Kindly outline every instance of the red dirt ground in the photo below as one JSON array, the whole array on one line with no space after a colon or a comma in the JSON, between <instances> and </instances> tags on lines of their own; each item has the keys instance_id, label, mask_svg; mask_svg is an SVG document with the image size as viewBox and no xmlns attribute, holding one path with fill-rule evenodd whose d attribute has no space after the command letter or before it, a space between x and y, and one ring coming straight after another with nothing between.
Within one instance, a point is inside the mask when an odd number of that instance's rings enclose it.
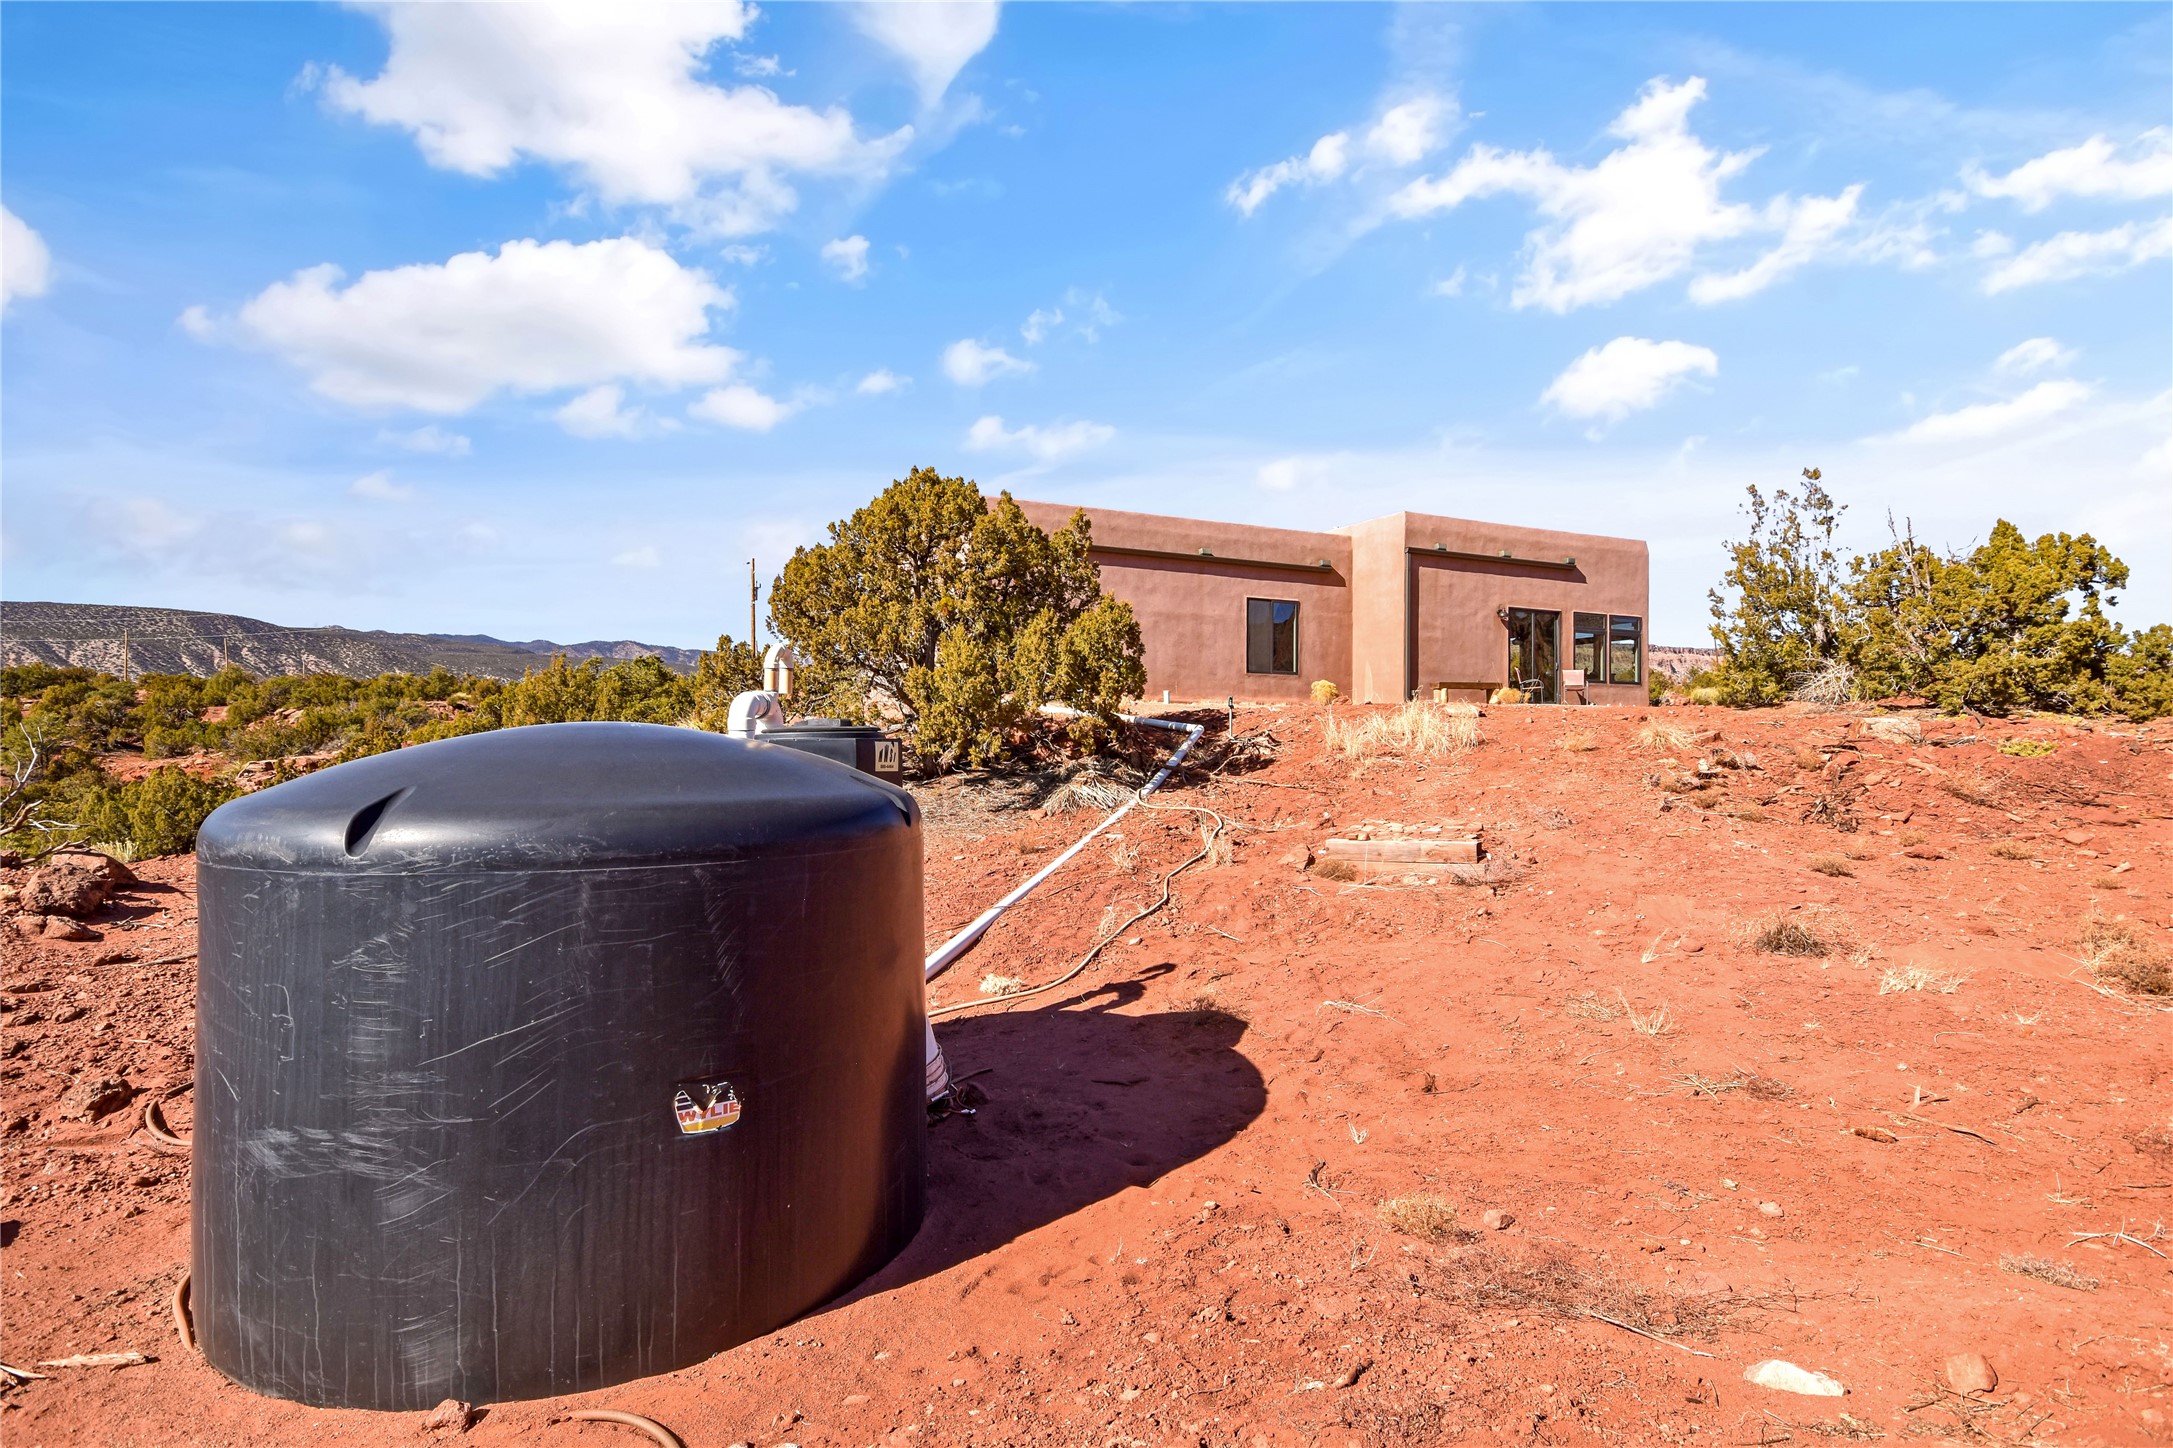
<instances>
[{"instance_id":1,"label":"red dirt ground","mask_svg":"<svg viewBox=\"0 0 2173 1448\"><path fill-rule=\"evenodd\" d=\"M1328 762L1312 710L1241 710L1239 732L1272 730L1281 751L1256 773L1194 778L1090 848L939 985L938 1000L970 999L986 975L1056 976L1201 844L1196 805L1222 813L1235 845L1176 877L1172 900L1061 992L939 1023L953 1070L988 1092L980 1110L933 1128L929 1221L905 1255L845 1300L691 1369L575 1398L491 1406L465 1437L477 1444L642 1442L627 1428L557 1421L577 1405L645 1412L698 1448L735 1444L1416 1444L1456 1442L1805 1443L1823 1437L2122 1444L2173 1437L2173 1242L2154 1233L2173 1208L2173 1012L2092 989L2076 935L2091 910L2137 920L2162 949L2173 936L2173 728L1924 720L1925 744L1872 736L1849 714L1493 708L1477 747L1449 760ZM194 925L191 862L152 861L87 942L5 941L3 1360L21 1368L70 1354L138 1348L156 1360L126 1369L63 1369L0 1396L0 1434L15 1445L416 1443L422 1415L321 1411L252 1396L179 1347L166 1301L187 1260L187 1161L155 1150L133 1108L93 1123L60 1119L59 1098L83 1072L125 1076L188 1132ZM1094 815L994 808L1007 793L967 782L927 793L932 942L1090 825ZM1288 862L1293 847L1368 826L1470 820L1522 878L1478 886L1335 883ZM1745 921L1844 917L1852 945L1828 959L1779 958L1743 943ZM1833 1375L1846 1398L1796 1397L1746 1383L1745 1366L1771 1357ZM1392 1231L1377 1204L1415 1194L1454 1204L1459 1227L1434 1241ZM1756 758L1691 803L1647 780L1685 785L1716 747ZM1996 1365L1997 1391L1967 1399L1947 1388L1941 1364L1968 1351ZM2090 1291L2001 1269L2024 1254L2068 1265ZM1723 735L1674 749L1639 744L1649 722ZM1853 833L1801 818L1821 796L1861 821ZM2046 758L2001 755L1998 740L2054 740ZM1882 994L1882 978L1918 966L1929 987ZM2036 861L1991 854L2006 839L2034 846Z\"/></svg>"}]
</instances>

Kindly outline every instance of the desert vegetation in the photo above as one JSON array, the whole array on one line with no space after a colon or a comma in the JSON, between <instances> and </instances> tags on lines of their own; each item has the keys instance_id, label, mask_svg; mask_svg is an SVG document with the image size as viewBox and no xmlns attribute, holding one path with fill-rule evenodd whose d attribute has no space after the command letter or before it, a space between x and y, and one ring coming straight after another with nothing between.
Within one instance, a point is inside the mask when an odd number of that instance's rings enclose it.
<instances>
[{"instance_id":1,"label":"desert vegetation","mask_svg":"<svg viewBox=\"0 0 2173 1448\"><path fill-rule=\"evenodd\" d=\"M2173 713L2173 625L2126 631L2107 615L2129 577L2127 566L2088 534L2049 533L2032 540L2003 518L1974 549L1938 551L1891 523L1889 545L1867 553L1852 553L1837 539L1844 508L1808 468L1799 488L1748 489L1746 538L1727 544L1728 565L1709 597L1719 664L1689 680L1690 701L1752 705L1795 699L1828 706L1895 695L1915 695L1950 711L2116 713L2138 721ZM2023 754L2037 743L2017 740L2011 753Z\"/></svg>"}]
</instances>

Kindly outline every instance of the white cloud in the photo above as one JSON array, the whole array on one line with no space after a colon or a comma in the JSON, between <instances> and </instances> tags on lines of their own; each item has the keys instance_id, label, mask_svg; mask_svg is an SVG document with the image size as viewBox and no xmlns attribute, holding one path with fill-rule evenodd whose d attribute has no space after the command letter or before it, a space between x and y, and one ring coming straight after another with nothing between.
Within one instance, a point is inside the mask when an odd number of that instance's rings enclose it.
<instances>
[{"instance_id":1,"label":"white cloud","mask_svg":"<svg viewBox=\"0 0 2173 1448\"><path fill-rule=\"evenodd\" d=\"M1255 479L1258 486L1269 491L1284 492L1293 491L1301 481L1304 471L1304 461L1296 456L1267 462L1258 468Z\"/></svg>"},{"instance_id":2,"label":"white cloud","mask_svg":"<svg viewBox=\"0 0 2173 1448\"><path fill-rule=\"evenodd\" d=\"M1654 79L1608 129L1623 144L1590 167L1565 166L1544 149L1514 153L1478 144L1444 176L1414 180L1389 199L1391 212L1412 219L1455 208L1472 199L1503 193L1528 197L1545 223L1527 236L1525 269L1512 294L1512 304L1565 312L1583 305L1607 303L1674 277L1693 266L1699 247L1761 232L1781 232L1780 246L1742 272L1699 279L1707 301L1747 295L1816 256L1855 211L1857 187L1832 198L1775 198L1762 209L1723 200L1722 187L1752 164L1759 152L1716 153L1689 131L1689 112L1705 96L1705 81L1694 77L1676 85Z\"/></svg>"},{"instance_id":3,"label":"white cloud","mask_svg":"<svg viewBox=\"0 0 2173 1448\"><path fill-rule=\"evenodd\" d=\"M1442 297L1456 297L1462 294L1467 280L1465 268L1460 264L1449 277L1434 282L1428 289L1431 295Z\"/></svg>"},{"instance_id":4,"label":"white cloud","mask_svg":"<svg viewBox=\"0 0 2173 1448\"><path fill-rule=\"evenodd\" d=\"M1770 204L1767 211L1783 232L1780 243L1745 268L1730 274L1705 273L1695 278L1689 289L1690 300L1701 305L1736 300L1755 294L1773 282L1826 253L1853 218L1864 186L1852 185L1835 197L1781 198Z\"/></svg>"},{"instance_id":5,"label":"white cloud","mask_svg":"<svg viewBox=\"0 0 2173 1448\"><path fill-rule=\"evenodd\" d=\"M10 210L0 205L0 310L17 297L36 297L46 294L51 282L51 259L49 249L37 232Z\"/></svg>"},{"instance_id":6,"label":"white cloud","mask_svg":"<svg viewBox=\"0 0 2173 1448\"><path fill-rule=\"evenodd\" d=\"M999 347L987 346L969 337L953 343L944 350L941 361L946 375L958 385L977 387L999 377L1030 372L1036 367L1033 362L1015 357Z\"/></svg>"},{"instance_id":7,"label":"white cloud","mask_svg":"<svg viewBox=\"0 0 2173 1448\"><path fill-rule=\"evenodd\" d=\"M779 55L741 54L734 56L734 69L740 75L751 78L768 78L796 74L783 68Z\"/></svg>"},{"instance_id":8,"label":"white cloud","mask_svg":"<svg viewBox=\"0 0 2173 1448\"><path fill-rule=\"evenodd\" d=\"M383 502L402 502L411 500L415 495L413 488L395 482L389 470L376 470L355 479L348 490L355 496Z\"/></svg>"},{"instance_id":9,"label":"white cloud","mask_svg":"<svg viewBox=\"0 0 2173 1448\"><path fill-rule=\"evenodd\" d=\"M1320 137L1306 153L1242 174L1225 189L1225 200L1249 218L1275 193L1289 186L1320 186L1356 173L1355 165L1366 158L1395 169L1415 165L1440 145L1450 124L1457 118L1458 108L1453 98L1425 93L1383 111L1354 145L1350 131L1339 130Z\"/></svg>"},{"instance_id":10,"label":"white cloud","mask_svg":"<svg viewBox=\"0 0 2173 1448\"><path fill-rule=\"evenodd\" d=\"M857 234L846 238L829 241L820 248L821 259L833 268L845 282L857 284L864 280L869 270L868 260L869 242L867 238Z\"/></svg>"},{"instance_id":11,"label":"white cloud","mask_svg":"<svg viewBox=\"0 0 2173 1448\"><path fill-rule=\"evenodd\" d=\"M1974 442L2010 434L2068 411L2088 399L2092 390L2087 384L2068 378L2042 382L2016 397L2004 401L1974 405L1926 416L1891 439L1907 443L1961 443Z\"/></svg>"},{"instance_id":12,"label":"white cloud","mask_svg":"<svg viewBox=\"0 0 2173 1448\"><path fill-rule=\"evenodd\" d=\"M1304 156L1293 157L1244 174L1230 184L1225 193L1227 201L1249 217L1277 191L1294 184L1312 186L1335 180L1344 174L1349 164L1349 138L1347 133L1339 131L1321 137Z\"/></svg>"},{"instance_id":13,"label":"white cloud","mask_svg":"<svg viewBox=\"0 0 2173 1448\"><path fill-rule=\"evenodd\" d=\"M690 415L744 431L767 432L798 410L797 405L771 397L748 385L734 384L707 392L688 408Z\"/></svg>"},{"instance_id":14,"label":"white cloud","mask_svg":"<svg viewBox=\"0 0 2173 1448\"><path fill-rule=\"evenodd\" d=\"M1541 398L1566 416L1614 424L1634 412L1650 409L1691 378L1717 376L1717 355L1710 349L1680 341L1657 341L1625 336L1583 353L1551 383Z\"/></svg>"},{"instance_id":15,"label":"white cloud","mask_svg":"<svg viewBox=\"0 0 2173 1448\"><path fill-rule=\"evenodd\" d=\"M466 252L445 262L369 272L343 288L338 267L307 268L246 302L234 320L237 334L310 373L312 388L338 401L365 408L405 407L440 414L464 413L500 390L533 395L625 377L667 387L723 380L741 354L705 341L711 310L732 306L732 294L657 248L629 237L587 243L512 241L493 254Z\"/></svg>"},{"instance_id":16,"label":"white cloud","mask_svg":"<svg viewBox=\"0 0 2173 1448\"><path fill-rule=\"evenodd\" d=\"M1983 197L2012 199L2028 212L2039 212L2061 197L2119 200L2144 200L2173 195L2173 128L2160 127L2145 132L2123 149L2100 134L2074 147L2056 150L2016 167L2002 176L1992 176L1976 165L1965 169L1962 177L1971 190Z\"/></svg>"},{"instance_id":17,"label":"white cloud","mask_svg":"<svg viewBox=\"0 0 2173 1448\"><path fill-rule=\"evenodd\" d=\"M1032 312L1021 326L1021 336L1030 345L1038 345L1052 329L1063 322L1065 313L1059 308L1037 309Z\"/></svg>"},{"instance_id":18,"label":"white cloud","mask_svg":"<svg viewBox=\"0 0 2173 1448\"><path fill-rule=\"evenodd\" d=\"M787 175L880 178L912 138L911 126L877 139L861 137L847 111L788 105L762 86L722 87L699 78L713 45L742 38L756 11L736 1L616 7L562 0L548 5L384 5L373 10L390 36L390 53L381 74L365 82L333 66L322 70L323 95L334 109L410 131L430 164L474 176L496 176L526 158L566 167L606 202L672 206L686 222L729 235L763 230L798 204Z\"/></svg>"},{"instance_id":19,"label":"white cloud","mask_svg":"<svg viewBox=\"0 0 2173 1448\"><path fill-rule=\"evenodd\" d=\"M854 20L861 31L903 60L914 75L924 105L940 99L963 66L992 41L998 27L999 7L995 0L916 0L912 3L899 3L895 0L869 0L853 7Z\"/></svg>"},{"instance_id":20,"label":"white cloud","mask_svg":"<svg viewBox=\"0 0 2173 1448\"><path fill-rule=\"evenodd\" d=\"M2025 340L2001 354L1994 364L1997 371L2012 375L2025 375L2048 368L2062 370L2071 365L2077 356L2076 349L2064 346L2048 336Z\"/></svg>"},{"instance_id":21,"label":"white cloud","mask_svg":"<svg viewBox=\"0 0 2173 1448\"><path fill-rule=\"evenodd\" d=\"M1105 424L1077 421L1043 427L1030 424L1007 430L1000 416L989 415L976 420L967 434L966 447L976 451L1024 451L1040 461L1049 462L1102 445L1115 436L1115 429Z\"/></svg>"},{"instance_id":22,"label":"white cloud","mask_svg":"<svg viewBox=\"0 0 2173 1448\"><path fill-rule=\"evenodd\" d=\"M1384 112L1367 133L1365 143L1367 151L1392 165L1405 166L1416 164L1440 145L1444 122L1454 118L1457 108L1453 101L1443 97L1428 95L1398 105Z\"/></svg>"},{"instance_id":23,"label":"white cloud","mask_svg":"<svg viewBox=\"0 0 2173 1448\"><path fill-rule=\"evenodd\" d=\"M618 553L609 560L615 566L633 569L652 570L661 567L661 558L659 550L655 545L645 545Z\"/></svg>"},{"instance_id":24,"label":"white cloud","mask_svg":"<svg viewBox=\"0 0 2173 1448\"><path fill-rule=\"evenodd\" d=\"M645 432L648 418L641 408L626 409L623 405L624 391L618 384L599 384L578 395L553 413L554 420L570 435L592 439L615 438L633 438Z\"/></svg>"},{"instance_id":25,"label":"white cloud","mask_svg":"<svg viewBox=\"0 0 2173 1448\"><path fill-rule=\"evenodd\" d=\"M452 457L466 457L472 452L472 442L467 436L451 432L432 424L409 431L401 432L386 430L379 431L377 440L380 445L395 446L414 452Z\"/></svg>"},{"instance_id":26,"label":"white cloud","mask_svg":"<svg viewBox=\"0 0 2173 1448\"><path fill-rule=\"evenodd\" d=\"M2089 276L2116 274L2155 259L2173 256L2173 216L2153 223L2129 223L2101 232L2066 231L2026 247L1987 272L1982 284L1985 293L1996 294L2022 287Z\"/></svg>"},{"instance_id":27,"label":"white cloud","mask_svg":"<svg viewBox=\"0 0 2173 1448\"><path fill-rule=\"evenodd\" d=\"M885 368L878 368L862 377L855 387L856 392L863 395L884 395L896 392L910 385L911 379L894 373Z\"/></svg>"}]
</instances>

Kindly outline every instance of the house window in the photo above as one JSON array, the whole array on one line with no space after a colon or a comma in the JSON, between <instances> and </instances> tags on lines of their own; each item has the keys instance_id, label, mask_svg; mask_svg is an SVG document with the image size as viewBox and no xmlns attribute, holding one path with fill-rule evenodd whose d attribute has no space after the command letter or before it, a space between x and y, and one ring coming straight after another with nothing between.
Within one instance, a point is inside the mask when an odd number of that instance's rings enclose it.
<instances>
[{"instance_id":1,"label":"house window","mask_svg":"<svg viewBox=\"0 0 2173 1448\"><path fill-rule=\"evenodd\" d=\"M1609 633L1609 667L1607 678L1610 683L1635 685L1640 682L1640 651L1642 619L1632 616L1612 616Z\"/></svg>"},{"instance_id":2,"label":"house window","mask_svg":"<svg viewBox=\"0 0 2173 1448\"><path fill-rule=\"evenodd\" d=\"M1293 600L1247 599L1246 670L1250 673L1295 675L1298 671L1298 604Z\"/></svg>"},{"instance_id":3,"label":"house window","mask_svg":"<svg viewBox=\"0 0 2173 1448\"><path fill-rule=\"evenodd\" d=\"M1583 672L1588 682L1604 682L1606 675L1601 660L1607 626L1607 615L1580 612L1573 615L1573 655L1570 667Z\"/></svg>"}]
</instances>

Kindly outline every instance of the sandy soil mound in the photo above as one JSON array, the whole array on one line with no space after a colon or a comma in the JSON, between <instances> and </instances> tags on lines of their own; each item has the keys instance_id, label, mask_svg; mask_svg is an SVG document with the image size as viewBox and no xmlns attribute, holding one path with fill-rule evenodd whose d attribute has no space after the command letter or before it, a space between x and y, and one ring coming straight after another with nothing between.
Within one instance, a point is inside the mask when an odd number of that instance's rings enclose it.
<instances>
[{"instance_id":1,"label":"sandy soil mound","mask_svg":"<svg viewBox=\"0 0 2173 1448\"><path fill-rule=\"evenodd\" d=\"M952 1064L987 1100L933 1129L930 1221L904 1256L842 1302L692 1369L573 1399L490 1406L463 1435L478 1444L640 1440L626 1428L561 1421L578 1405L645 1412L698 1448L736 1444L1397 1444L1568 1441L1770 1443L1872 1438L2135 1443L2173 1434L2173 1242L2156 1224L2173 1213L2173 1001L2103 988L2091 966L2164 957L2173 939L2173 730L1723 710L1489 709L1474 747L1426 758L1329 756L1315 710L1240 710L1253 750L1224 769L1225 745L1001 924L935 993L946 1006L1059 976L1111 930L1115 941L1063 991L946 1015L938 1025ZM168 1297L187 1263L187 1158L143 1128L146 1103L189 1133L194 871L186 859L145 862L76 941L9 935L0 976L5 1313L0 1361L41 1374L0 1394L0 1432L11 1445L416 1443L424 1416L317 1411L259 1398L223 1380L177 1342ZM1093 811L1041 810L1049 791L965 782L927 791L931 944L1092 824ZM1489 868L1397 867L1337 881L1305 863L1328 836L1392 836L1476 824ZM1846 1396L1805 1396L1745 1380L1774 1359L1838 1383ZM121 1351L153 1359L128 1367L39 1367L48 1360ZM1123 926L1191 858L1161 910Z\"/></svg>"}]
</instances>

